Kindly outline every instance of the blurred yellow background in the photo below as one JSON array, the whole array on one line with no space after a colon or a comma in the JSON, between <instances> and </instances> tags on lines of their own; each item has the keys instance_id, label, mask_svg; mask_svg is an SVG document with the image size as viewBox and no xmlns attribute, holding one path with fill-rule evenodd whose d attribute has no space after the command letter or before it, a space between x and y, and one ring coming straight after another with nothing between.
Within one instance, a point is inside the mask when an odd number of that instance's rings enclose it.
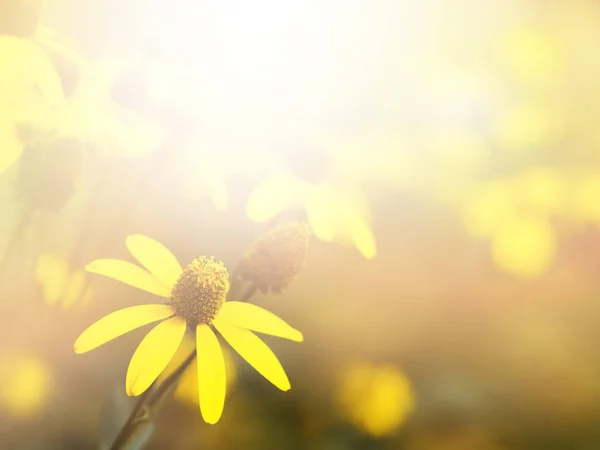
<instances>
[{"instance_id":1,"label":"blurred yellow background","mask_svg":"<svg viewBox=\"0 0 600 450\"><path fill-rule=\"evenodd\" d=\"M86 327L112 310L152 302L149 294L84 271L87 263L100 258L131 259L124 244L126 236L141 233L166 244L184 265L201 255L214 256L232 271L257 238L276 225L307 220L313 233L308 260L298 279L280 294L259 292L252 301L283 317L304 333L304 343L290 347L267 338L288 373L293 388L285 394L272 388L232 352L226 354L228 384L226 409L218 425L205 425L198 411L196 374L186 373L174 395L155 416L143 444L149 449L235 448L468 450L600 448L600 359L594 344L600 336L600 127L600 3L590 0L528 0L497 2L476 0L250 2L173 0L0 0L0 449L106 449L130 407L123 386L128 361L143 333L138 330L87 355L74 355L73 342Z\"/></svg>"}]
</instances>

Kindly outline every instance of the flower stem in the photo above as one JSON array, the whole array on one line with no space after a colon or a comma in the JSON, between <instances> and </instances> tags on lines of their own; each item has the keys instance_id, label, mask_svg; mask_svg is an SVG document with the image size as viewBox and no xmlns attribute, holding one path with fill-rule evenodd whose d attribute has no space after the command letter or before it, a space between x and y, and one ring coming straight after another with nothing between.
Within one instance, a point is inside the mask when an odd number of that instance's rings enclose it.
<instances>
[{"instance_id":1,"label":"flower stem","mask_svg":"<svg viewBox=\"0 0 600 450\"><path fill-rule=\"evenodd\" d=\"M185 371L191 364L194 360L196 356L196 349L194 349L177 369L163 381L156 391L151 397L148 401L148 407L152 407L159 403L172 386L178 381Z\"/></svg>"},{"instance_id":2,"label":"flower stem","mask_svg":"<svg viewBox=\"0 0 600 450\"><path fill-rule=\"evenodd\" d=\"M248 287L244 292L238 301L241 302L246 302L256 293L257 289L256 285L253 283L248 286Z\"/></svg>"},{"instance_id":3,"label":"flower stem","mask_svg":"<svg viewBox=\"0 0 600 450\"><path fill-rule=\"evenodd\" d=\"M141 395L130 415L112 444L109 450L119 450L130 434L133 430L131 428L139 417L141 411L145 408L150 409L158 404L169 391L172 386L177 382L196 357L196 349L194 349L180 366L160 384L154 393L151 393L153 385Z\"/></svg>"},{"instance_id":4,"label":"flower stem","mask_svg":"<svg viewBox=\"0 0 600 450\"><path fill-rule=\"evenodd\" d=\"M120 449L123 444L132 431L130 429L135 420L137 419L144 407L146 399L149 395L151 387L139 396L137 401L132 411L123 426L120 430L112 444L109 450L116 450Z\"/></svg>"}]
</instances>

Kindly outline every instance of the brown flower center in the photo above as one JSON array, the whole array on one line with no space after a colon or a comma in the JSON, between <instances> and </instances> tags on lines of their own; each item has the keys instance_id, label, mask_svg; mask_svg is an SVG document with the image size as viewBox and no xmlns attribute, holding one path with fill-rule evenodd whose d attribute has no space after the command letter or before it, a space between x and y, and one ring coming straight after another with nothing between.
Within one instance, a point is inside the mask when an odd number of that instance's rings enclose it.
<instances>
[{"instance_id":1,"label":"brown flower center","mask_svg":"<svg viewBox=\"0 0 600 450\"><path fill-rule=\"evenodd\" d=\"M211 257L202 256L196 259L184 269L171 294L171 304L176 309L177 313L185 318L190 326L195 326L201 324L210 324L217 314L225 301L227 292L229 288L229 274L222 262L215 260Z\"/></svg>"}]
</instances>

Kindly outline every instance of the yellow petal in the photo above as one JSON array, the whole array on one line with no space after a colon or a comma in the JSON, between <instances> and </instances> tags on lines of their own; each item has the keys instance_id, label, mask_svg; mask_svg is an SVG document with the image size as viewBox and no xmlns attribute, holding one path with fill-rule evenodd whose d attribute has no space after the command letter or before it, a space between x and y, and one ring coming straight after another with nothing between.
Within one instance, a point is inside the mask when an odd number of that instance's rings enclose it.
<instances>
[{"instance_id":1,"label":"yellow petal","mask_svg":"<svg viewBox=\"0 0 600 450\"><path fill-rule=\"evenodd\" d=\"M292 203L296 198L299 192L300 180L289 171L278 171L264 178L255 189L249 197L247 205L247 214L250 220L260 223L265 222L276 216Z\"/></svg>"},{"instance_id":2,"label":"yellow petal","mask_svg":"<svg viewBox=\"0 0 600 450\"><path fill-rule=\"evenodd\" d=\"M174 398L183 402L197 409L199 408L198 371L197 367L189 367L182 376L180 381L174 394ZM237 379L237 370L233 352L231 349L221 347L223 354L225 366L226 380L226 393L230 392ZM192 346L186 351L182 351L183 342L177 354L163 373L159 379L159 381L168 374L173 372L181 363L185 359L185 355L191 351ZM192 343L194 349L197 346L195 337ZM187 343L185 338L183 343ZM181 354L181 357L177 357Z\"/></svg>"},{"instance_id":3,"label":"yellow petal","mask_svg":"<svg viewBox=\"0 0 600 450\"><path fill-rule=\"evenodd\" d=\"M368 210L363 196L358 193L341 191L326 185L315 186L315 187L307 192L305 198L305 206L308 220L316 237L327 242L335 241L354 245L366 259L372 259L376 253L376 242L368 221Z\"/></svg>"},{"instance_id":4,"label":"yellow petal","mask_svg":"<svg viewBox=\"0 0 600 450\"><path fill-rule=\"evenodd\" d=\"M303 337L302 333L292 327L274 314L254 304L232 301L224 303L219 313L219 317L223 320L238 327L270 335L284 338L299 342L303 342Z\"/></svg>"},{"instance_id":5,"label":"yellow petal","mask_svg":"<svg viewBox=\"0 0 600 450\"><path fill-rule=\"evenodd\" d=\"M226 388L226 382L225 365L222 351L217 338L211 328L205 325L199 325L196 329L198 382L199 402L201 413L204 420L210 424L216 424L222 415L224 404Z\"/></svg>"},{"instance_id":6,"label":"yellow petal","mask_svg":"<svg viewBox=\"0 0 600 450\"><path fill-rule=\"evenodd\" d=\"M137 348L130 362L127 373L126 380L126 393L131 396L136 396L146 391L166 367L176 352L184 336L187 327L186 322L182 317L176 316L164 321L160 323L149 332L141 342Z\"/></svg>"},{"instance_id":7,"label":"yellow petal","mask_svg":"<svg viewBox=\"0 0 600 450\"><path fill-rule=\"evenodd\" d=\"M167 318L174 314L174 310L169 305L140 305L122 309L111 313L98 320L83 332L76 341L74 347L76 353L85 353L105 343L141 326L163 319Z\"/></svg>"},{"instance_id":8,"label":"yellow petal","mask_svg":"<svg viewBox=\"0 0 600 450\"><path fill-rule=\"evenodd\" d=\"M286 391L290 389L290 383L285 372L277 358L265 343L250 331L231 324L219 317L212 322L215 326L235 351L239 353L249 364L269 381L281 390Z\"/></svg>"},{"instance_id":9,"label":"yellow petal","mask_svg":"<svg viewBox=\"0 0 600 450\"><path fill-rule=\"evenodd\" d=\"M330 242L334 239L336 224L336 217L332 213L329 191L319 188L315 188L307 192L305 199L305 204L307 219L314 233L317 238L326 242Z\"/></svg>"},{"instance_id":10,"label":"yellow petal","mask_svg":"<svg viewBox=\"0 0 600 450\"><path fill-rule=\"evenodd\" d=\"M36 90L50 103L58 104L64 102L64 95L60 78L49 58L40 47L30 40L6 35L1 35L0 40L0 59L3 63L3 69L0 73L0 90L16 95Z\"/></svg>"},{"instance_id":11,"label":"yellow petal","mask_svg":"<svg viewBox=\"0 0 600 450\"><path fill-rule=\"evenodd\" d=\"M138 234L127 237L126 244L129 250L136 259L153 275L171 290L177 281L182 272L182 269L176 257L162 244L155 240L143 235Z\"/></svg>"},{"instance_id":12,"label":"yellow petal","mask_svg":"<svg viewBox=\"0 0 600 450\"><path fill-rule=\"evenodd\" d=\"M166 298L170 298L171 289L163 284L154 276L140 267L131 263L125 261L113 259L102 259L91 262L85 268L89 272L107 276L135 287Z\"/></svg>"},{"instance_id":13,"label":"yellow petal","mask_svg":"<svg viewBox=\"0 0 600 450\"><path fill-rule=\"evenodd\" d=\"M367 222L360 216L355 216L347 222L347 224L349 230L353 241L356 247L366 259L371 259L375 257L376 253L376 245L375 238Z\"/></svg>"}]
</instances>

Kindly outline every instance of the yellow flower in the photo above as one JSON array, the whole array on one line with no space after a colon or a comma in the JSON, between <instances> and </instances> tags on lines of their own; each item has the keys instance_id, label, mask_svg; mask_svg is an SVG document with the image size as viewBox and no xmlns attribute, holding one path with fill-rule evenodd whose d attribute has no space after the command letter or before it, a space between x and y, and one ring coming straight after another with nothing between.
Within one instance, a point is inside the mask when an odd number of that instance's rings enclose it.
<instances>
[{"instance_id":1,"label":"yellow flower","mask_svg":"<svg viewBox=\"0 0 600 450\"><path fill-rule=\"evenodd\" d=\"M23 150L23 144L17 133L17 124L25 122L35 122L47 116L53 116L49 109L63 104L64 96L61 81L51 62L41 49L32 40L6 35L0 35L0 57L3 67L0 73L0 124L0 174L10 167L20 157Z\"/></svg>"},{"instance_id":2,"label":"yellow flower","mask_svg":"<svg viewBox=\"0 0 600 450\"><path fill-rule=\"evenodd\" d=\"M489 181L475 184L470 190L464 201L461 212L462 220L469 233L477 237L489 237L494 235L508 223L512 222L514 218L519 216L518 201L517 203L518 193L514 185L510 179L503 178L500 178Z\"/></svg>"},{"instance_id":3,"label":"yellow flower","mask_svg":"<svg viewBox=\"0 0 600 450\"><path fill-rule=\"evenodd\" d=\"M228 273L222 263L203 255L183 269L174 255L163 245L145 236L134 235L128 237L126 243L131 253L145 268L122 260L104 259L94 261L85 268L90 272L108 276L138 288L168 299L169 303L128 307L101 318L81 334L75 343L75 353L84 353L134 329L153 322L160 321L143 339L130 361L126 379L127 395L137 396L146 391L166 367L177 351L188 327L196 333L198 383L200 411L205 421L214 425L221 416L225 400L226 378L223 353L213 327L252 366L269 381L284 392L290 389L289 380L277 358L269 348L253 331L301 342L303 338L301 333L273 314L255 305L225 300L229 286Z\"/></svg>"},{"instance_id":4,"label":"yellow flower","mask_svg":"<svg viewBox=\"0 0 600 450\"><path fill-rule=\"evenodd\" d=\"M515 80L524 85L537 87L556 82L564 71L566 58L565 47L561 45L560 38L556 33L546 27L533 24L515 27L509 30L503 37L498 50L504 67Z\"/></svg>"},{"instance_id":5,"label":"yellow flower","mask_svg":"<svg viewBox=\"0 0 600 450\"><path fill-rule=\"evenodd\" d=\"M541 103L534 99L520 104L515 104L500 112L492 125L491 138L496 145L502 150L510 152L546 151L559 142L566 128L565 120L557 106Z\"/></svg>"},{"instance_id":6,"label":"yellow flower","mask_svg":"<svg viewBox=\"0 0 600 450\"><path fill-rule=\"evenodd\" d=\"M565 181L554 169L539 167L528 170L518 176L499 178L474 185L464 203L462 213L462 220L469 233L477 237L491 239L491 255L496 266L517 275L528 278L535 278L545 273L554 261L557 249L557 236L551 224L551 217L565 210L567 203L567 186Z\"/></svg>"},{"instance_id":7,"label":"yellow flower","mask_svg":"<svg viewBox=\"0 0 600 450\"><path fill-rule=\"evenodd\" d=\"M577 220L588 223L600 224L600 203L598 200L600 197L600 174L590 174L581 177L575 182L572 205L573 214Z\"/></svg>"},{"instance_id":8,"label":"yellow flower","mask_svg":"<svg viewBox=\"0 0 600 450\"><path fill-rule=\"evenodd\" d=\"M549 222L540 218L519 217L501 229L493 236L491 246L492 257L497 266L503 269L527 278L535 278L544 274L550 267L554 260L557 249L557 237Z\"/></svg>"},{"instance_id":9,"label":"yellow flower","mask_svg":"<svg viewBox=\"0 0 600 450\"><path fill-rule=\"evenodd\" d=\"M524 171L516 180L516 189L520 196L520 200L524 207L541 214L564 214L568 207L568 184L563 174L558 169L550 167L536 167L534 166Z\"/></svg>"},{"instance_id":10,"label":"yellow flower","mask_svg":"<svg viewBox=\"0 0 600 450\"><path fill-rule=\"evenodd\" d=\"M365 170L371 159L369 155L370 149L365 141L356 142L324 134L320 134L307 139L294 137L294 132L290 131L291 136L286 136L286 142L291 142L276 159L275 166L259 183L249 197L247 205L247 214L250 220L260 223L266 222L283 212L286 208L300 206L305 210L308 221L316 237L326 242L335 242L352 245L368 260L376 256L376 243L370 224L369 209L363 192L360 186L367 176L368 169L362 174L359 169L361 156Z\"/></svg>"},{"instance_id":11,"label":"yellow flower","mask_svg":"<svg viewBox=\"0 0 600 450\"><path fill-rule=\"evenodd\" d=\"M361 362L350 365L342 376L337 398L339 406L351 422L373 436L383 436L391 433L404 423L413 410L415 402L411 384L407 377L395 367L390 365L374 365L365 362Z\"/></svg>"},{"instance_id":12,"label":"yellow flower","mask_svg":"<svg viewBox=\"0 0 600 450\"><path fill-rule=\"evenodd\" d=\"M0 360L0 406L16 418L28 418L39 412L46 402L51 394L53 382L53 373L47 361L34 354L25 352L16 354L3 356Z\"/></svg>"}]
</instances>

